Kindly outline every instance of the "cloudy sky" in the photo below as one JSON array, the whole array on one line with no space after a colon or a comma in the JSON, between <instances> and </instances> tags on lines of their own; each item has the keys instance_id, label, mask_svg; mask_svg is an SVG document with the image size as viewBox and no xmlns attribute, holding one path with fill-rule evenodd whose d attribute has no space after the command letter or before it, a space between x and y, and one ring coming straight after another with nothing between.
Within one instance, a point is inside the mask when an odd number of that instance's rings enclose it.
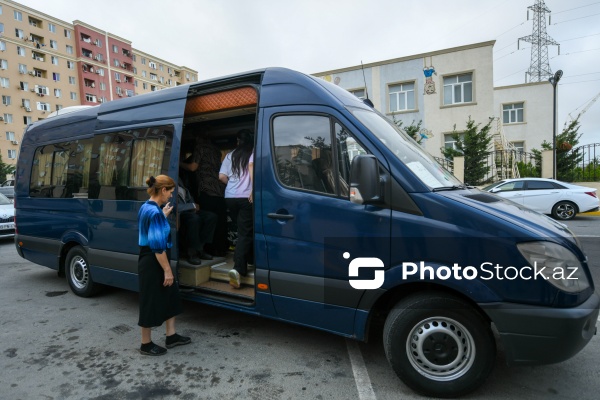
<instances>
[{"instance_id":1,"label":"cloudy sky","mask_svg":"<svg viewBox=\"0 0 600 400\"><path fill-rule=\"evenodd\" d=\"M532 20L527 21L527 6L534 4L535 0L430 0L426 2L414 0L150 0L106 0L92 1L70 0L19 0L20 3L67 22L79 20L132 41L133 47L174 63L198 70L200 80L227 74L271 66L282 66L308 73L313 73L432 51L496 39L494 50L494 86L524 83L525 71L529 68L531 44L522 42L518 51L516 39L532 34ZM562 69L564 73L558 87L558 127L562 127L569 114L575 117L600 91L600 0L545 0L552 17L547 33L560 44L560 56L556 45L549 48L550 65L553 72ZM581 144L600 143L600 98L581 118Z\"/></svg>"}]
</instances>

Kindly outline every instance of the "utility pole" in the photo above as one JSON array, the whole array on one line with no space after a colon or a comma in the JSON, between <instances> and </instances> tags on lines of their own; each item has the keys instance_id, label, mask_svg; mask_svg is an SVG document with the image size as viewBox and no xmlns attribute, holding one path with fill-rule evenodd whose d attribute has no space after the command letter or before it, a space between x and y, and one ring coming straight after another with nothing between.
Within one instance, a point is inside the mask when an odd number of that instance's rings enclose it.
<instances>
[{"instance_id":1,"label":"utility pole","mask_svg":"<svg viewBox=\"0 0 600 400\"><path fill-rule=\"evenodd\" d=\"M550 14L551 12L545 4L543 0L535 0L535 4L528 7L527 16L529 21L529 10L533 10L533 29L532 34L518 39L518 48L521 41L532 43L531 52L531 61L530 66L525 75L525 80L527 83L529 75L529 82L538 82L547 81L553 74L550 68L548 54L548 45L556 45L560 55L560 45L546 33L546 13Z\"/></svg>"}]
</instances>

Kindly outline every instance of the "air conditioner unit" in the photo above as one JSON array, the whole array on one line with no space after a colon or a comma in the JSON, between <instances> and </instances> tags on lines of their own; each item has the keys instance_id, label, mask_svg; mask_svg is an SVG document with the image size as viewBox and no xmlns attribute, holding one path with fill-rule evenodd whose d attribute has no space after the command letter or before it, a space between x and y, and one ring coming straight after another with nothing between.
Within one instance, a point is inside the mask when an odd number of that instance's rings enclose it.
<instances>
[{"instance_id":1,"label":"air conditioner unit","mask_svg":"<svg viewBox=\"0 0 600 400\"><path fill-rule=\"evenodd\" d=\"M29 107L25 107L25 109L27 112L31 112L31 108Z\"/></svg>"},{"instance_id":2,"label":"air conditioner unit","mask_svg":"<svg viewBox=\"0 0 600 400\"><path fill-rule=\"evenodd\" d=\"M35 76L35 73L33 71L29 71L28 74L32 76Z\"/></svg>"},{"instance_id":3,"label":"air conditioner unit","mask_svg":"<svg viewBox=\"0 0 600 400\"><path fill-rule=\"evenodd\" d=\"M0 116L0 121L4 121L4 120L3 116Z\"/></svg>"},{"instance_id":4,"label":"air conditioner unit","mask_svg":"<svg viewBox=\"0 0 600 400\"><path fill-rule=\"evenodd\" d=\"M29 90L31 90L31 92L36 92L36 90L37 89L33 88Z\"/></svg>"},{"instance_id":5,"label":"air conditioner unit","mask_svg":"<svg viewBox=\"0 0 600 400\"><path fill-rule=\"evenodd\" d=\"M27 72L25 71L19 71L20 74L24 74Z\"/></svg>"},{"instance_id":6,"label":"air conditioner unit","mask_svg":"<svg viewBox=\"0 0 600 400\"><path fill-rule=\"evenodd\" d=\"M120 83L122 81L119 79L115 79L116 82Z\"/></svg>"},{"instance_id":7,"label":"air conditioner unit","mask_svg":"<svg viewBox=\"0 0 600 400\"><path fill-rule=\"evenodd\" d=\"M14 145L18 145L20 143L16 140L12 140L12 144Z\"/></svg>"},{"instance_id":8,"label":"air conditioner unit","mask_svg":"<svg viewBox=\"0 0 600 400\"><path fill-rule=\"evenodd\" d=\"M95 71L96 74L100 74L100 71L98 70Z\"/></svg>"},{"instance_id":9,"label":"air conditioner unit","mask_svg":"<svg viewBox=\"0 0 600 400\"><path fill-rule=\"evenodd\" d=\"M38 60L43 62L44 60L44 58L40 57L39 56Z\"/></svg>"},{"instance_id":10,"label":"air conditioner unit","mask_svg":"<svg viewBox=\"0 0 600 400\"><path fill-rule=\"evenodd\" d=\"M123 96L122 93L118 93L118 96L121 97Z\"/></svg>"},{"instance_id":11,"label":"air conditioner unit","mask_svg":"<svg viewBox=\"0 0 600 400\"><path fill-rule=\"evenodd\" d=\"M95 88L95 84L93 82L91 85L92 88Z\"/></svg>"}]
</instances>

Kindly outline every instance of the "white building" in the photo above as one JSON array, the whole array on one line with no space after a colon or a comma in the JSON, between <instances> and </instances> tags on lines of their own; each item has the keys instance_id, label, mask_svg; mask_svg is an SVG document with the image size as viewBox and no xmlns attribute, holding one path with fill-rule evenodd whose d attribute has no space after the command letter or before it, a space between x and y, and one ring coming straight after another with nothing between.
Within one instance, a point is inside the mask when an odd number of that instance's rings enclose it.
<instances>
[{"instance_id":1,"label":"white building","mask_svg":"<svg viewBox=\"0 0 600 400\"><path fill-rule=\"evenodd\" d=\"M549 82L517 85L495 88L493 84L493 48L495 41L485 42L373 63L317 73L313 75L334 83L361 97L368 96L378 110L392 119L402 121L404 126L422 122L422 134L426 136L423 145L432 155L440 157L442 147L452 145L451 133L455 127L457 131L464 129L469 117L484 126L493 117L492 133L502 130L506 139L516 147L528 151L541 148L543 140L552 141L552 87Z\"/></svg>"}]
</instances>

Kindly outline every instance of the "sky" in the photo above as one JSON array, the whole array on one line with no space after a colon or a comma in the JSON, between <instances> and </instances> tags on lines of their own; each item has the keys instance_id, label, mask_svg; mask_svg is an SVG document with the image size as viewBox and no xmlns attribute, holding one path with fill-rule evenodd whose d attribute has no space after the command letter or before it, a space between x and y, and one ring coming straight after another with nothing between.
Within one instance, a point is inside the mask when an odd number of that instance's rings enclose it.
<instances>
[{"instance_id":1,"label":"sky","mask_svg":"<svg viewBox=\"0 0 600 400\"><path fill-rule=\"evenodd\" d=\"M176 64L198 70L200 80L261 68L275 66L290 68L309 74L466 45L494 40L494 86L504 86L524 83L531 56L531 43L521 42L517 48L517 39L532 34L533 24L531 10L527 21L527 7L534 4L536 0L430 0L426 2L413 0L150 0L102 0L95 2L76 0L19 0L22 4L69 23L78 20L131 41L134 48ZM563 76L558 85L558 131L570 119L569 114L574 118L600 91L600 0L544 0L551 13L551 25L546 25L547 34L560 44L560 56L556 46L548 46L551 71L563 70ZM580 118L580 144L600 143L600 97Z\"/></svg>"}]
</instances>

